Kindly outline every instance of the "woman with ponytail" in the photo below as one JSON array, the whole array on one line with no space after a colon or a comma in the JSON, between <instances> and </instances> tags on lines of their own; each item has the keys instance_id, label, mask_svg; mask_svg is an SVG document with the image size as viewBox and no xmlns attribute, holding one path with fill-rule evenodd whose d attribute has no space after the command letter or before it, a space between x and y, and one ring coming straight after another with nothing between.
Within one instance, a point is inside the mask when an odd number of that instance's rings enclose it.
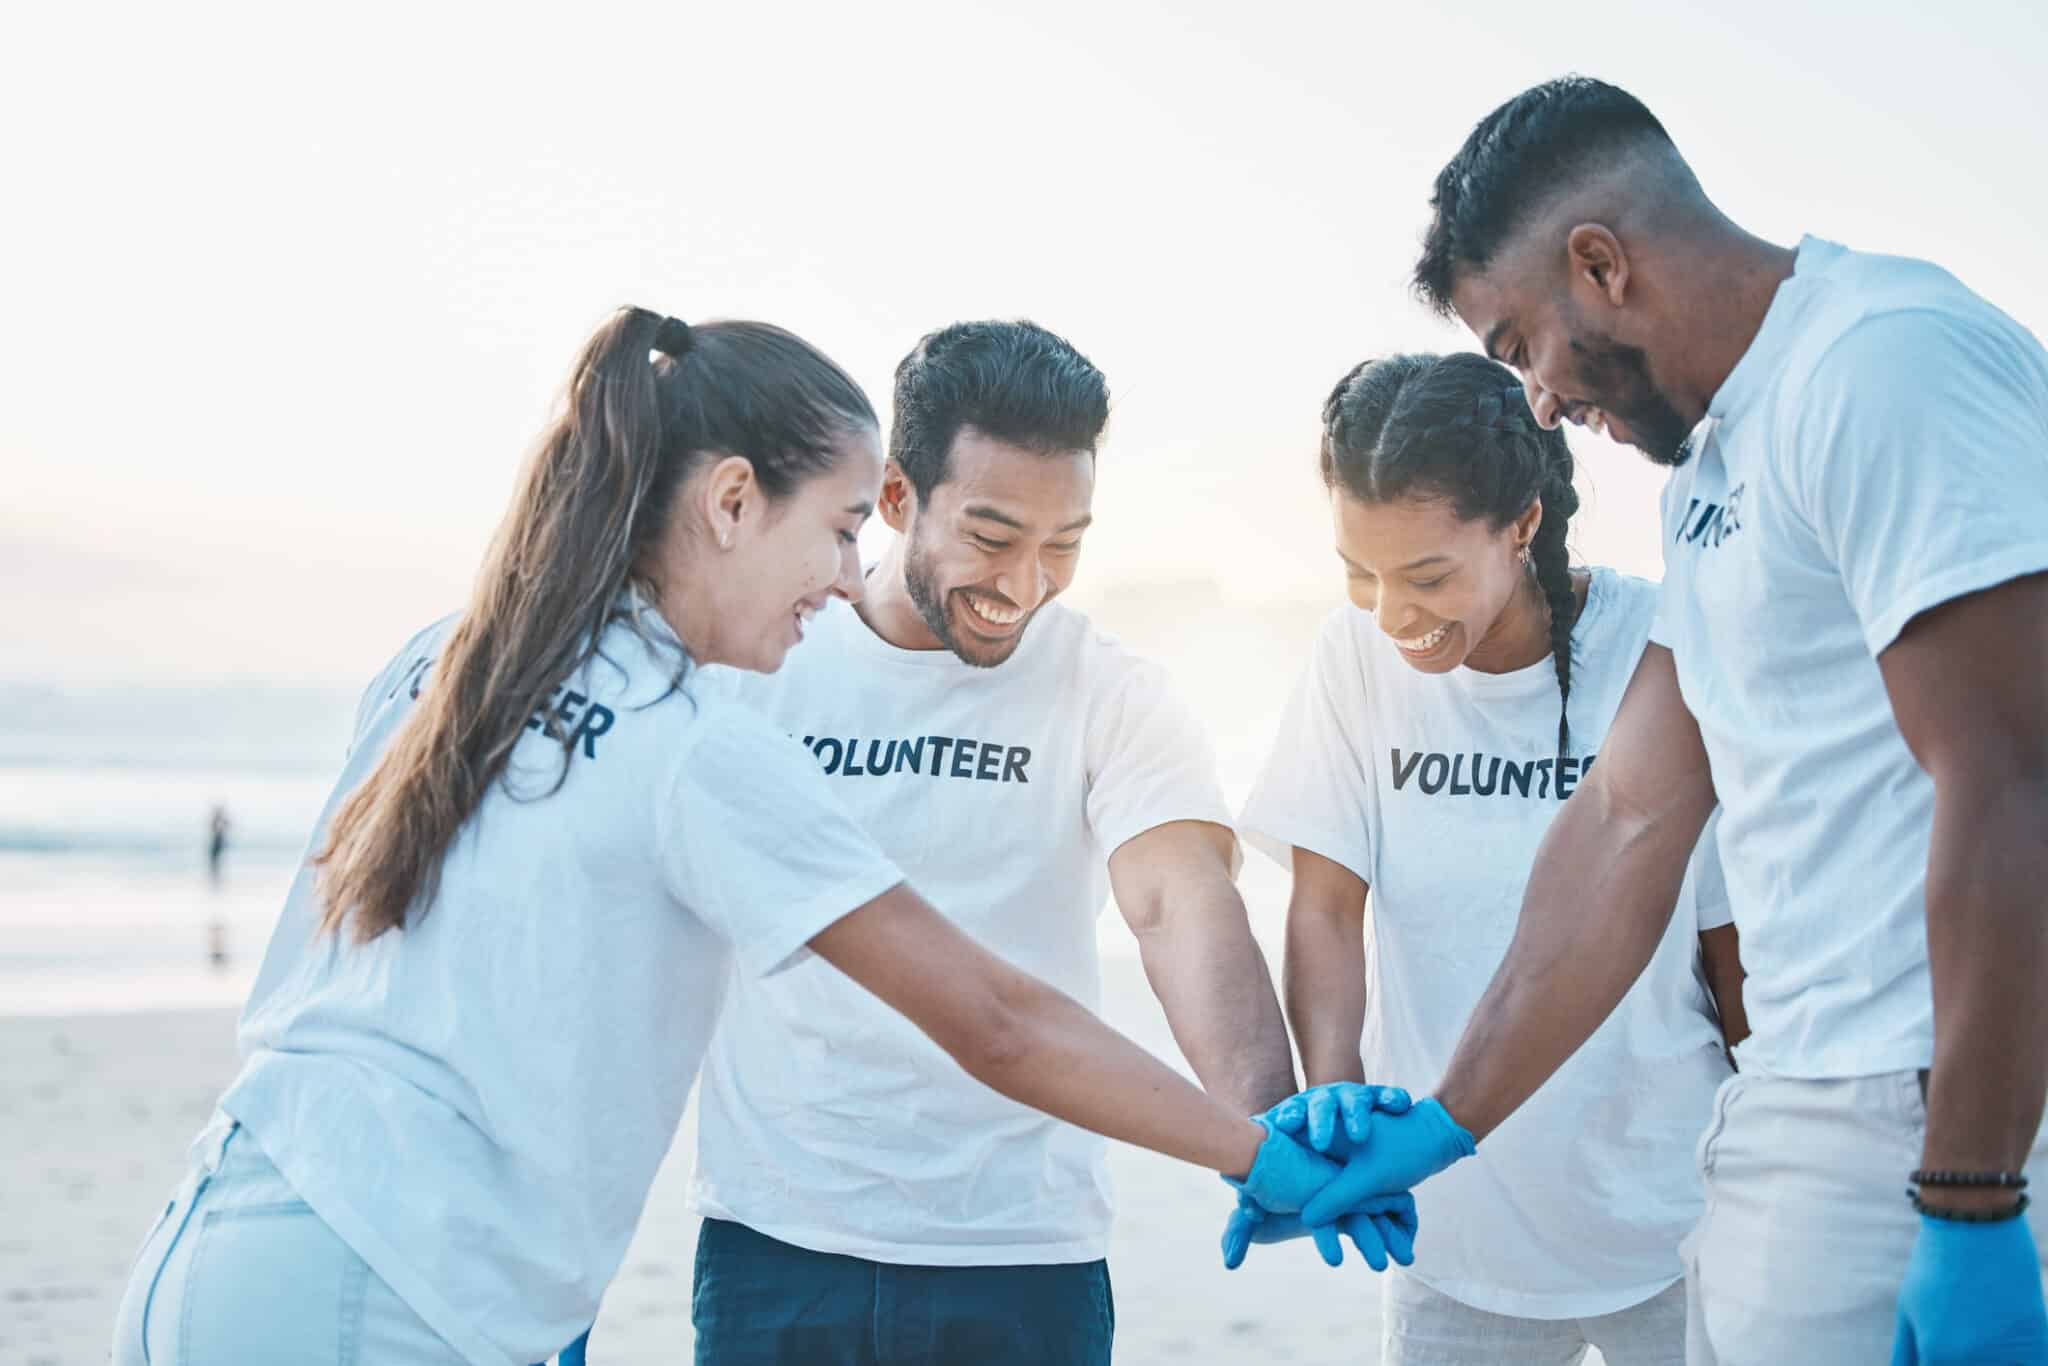
<instances>
[{"instance_id":1,"label":"woman with ponytail","mask_svg":"<svg viewBox=\"0 0 2048 1366\"><path fill-rule=\"evenodd\" d=\"M562 1352L593 1320L682 1114L732 970L764 976L812 950L902 1012L990 1087L1072 1122L1231 1174L1282 1207L1299 1208L1338 1168L1287 1137L1230 1112L1072 1001L983 951L924 901L839 807L810 754L751 713L696 689L696 666L715 662L772 672L828 598L860 595L856 534L876 501L882 467L875 413L846 373L789 332L756 322L685 323L629 308L600 328L575 366L563 411L539 442L463 610L408 642L363 695L351 752L289 896L239 1027L243 1064L193 1148L193 1169L147 1236L118 1315L115 1363L456 1363L520 1366Z\"/></svg>"},{"instance_id":2,"label":"woman with ponytail","mask_svg":"<svg viewBox=\"0 0 2048 1366\"><path fill-rule=\"evenodd\" d=\"M1512 373L1480 355L1395 355L1353 368L1326 401L1320 464L1352 603L1328 621L1241 823L1248 837L1293 867L1284 975L1286 1006L1312 1090L1283 1126L1323 1112L1310 1137L1333 1152L1328 1114L1357 1107L1364 1077L1434 1080L1513 937L1526 878L1547 825L1593 763L1649 636L1657 586L1610 570L1570 566L1566 530L1578 503L1565 436L1536 422ZM1656 957L1622 1006L1546 1088L1467 1161L1430 1182L1419 1198L1424 1231L1412 1266L1387 1278L1380 1358L1388 1363L1574 1362L1596 1345L1612 1366L1683 1361L1684 1307L1678 1244L1702 1205L1691 1152L1743 1024L1735 943L1709 826ZM1237 1247L1294 1233L1246 1207L1233 1220Z\"/></svg>"}]
</instances>

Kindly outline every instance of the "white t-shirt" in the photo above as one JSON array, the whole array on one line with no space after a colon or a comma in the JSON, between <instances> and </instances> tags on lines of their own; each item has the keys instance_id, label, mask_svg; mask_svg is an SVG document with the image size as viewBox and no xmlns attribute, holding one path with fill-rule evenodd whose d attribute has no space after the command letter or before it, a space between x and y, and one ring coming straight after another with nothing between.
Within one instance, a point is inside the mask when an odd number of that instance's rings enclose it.
<instances>
[{"instance_id":1,"label":"white t-shirt","mask_svg":"<svg viewBox=\"0 0 2048 1366\"><path fill-rule=\"evenodd\" d=\"M310 867L295 880L240 1026L243 1068L222 1101L318 1215L466 1360L520 1366L549 1357L588 1326L625 1250L682 1113L734 963L751 978L810 957L808 939L901 880L901 873L845 815L807 754L744 707L669 690L681 649L652 611L642 613L659 649L622 623L542 710L578 742L558 791L564 750L537 715L511 756L514 795L494 784L445 857L438 891L424 916L365 945L315 934L321 907ZM339 801L368 775L421 695L450 626L446 621L413 640L366 694L350 758L312 840L317 850Z\"/></svg>"},{"instance_id":2,"label":"white t-shirt","mask_svg":"<svg viewBox=\"0 0 2048 1366\"><path fill-rule=\"evenodd\" d=\"M1747 977L1744 998L1753 1032L1737 1053L1744 1066L1801 1078L1846 1078L1932 1065L1932 1014L1923 907L1935 790L1902 741L1876 659L1915 615L1947 601L2048 567L2048 356L2030 334L1933 265L1859 253L1808 237L1750 347L1712 401L1691 462L1674 472L1663 497L1667 577L1653 638L1673 649L1683 699L1699 723L1723 812L1720 838Z\"/></svg>"},{"instance_id":3,"label":"white t-shirt","mask_svg":"<svg viewBox=\"0 0 2048 1366\"><path fill-rule=\"evenodd\" d=\"M1573 637L1569 756L1557 772L1558 687L1552 659L1501 675L1461 668L1435 677L1410 668L1369 615L1346 606L1328 620L1241 822L1248 839L1284 862L1291 846L1305 848L1353 870L1370 887L1371 960L1363 1056L1369 1078L1426 1092L1434 1087L1512 939L1537 847L1560 806L1592 765L1645 645L1658 591L1653 583L1596 568ZM1601 1315L1644 1301L1681 1277L1677 1246L1702 1209L1692 1149L1709 1116L1713 1092L1730 1071L1698 962L1697 931L1728 923L1710 831L1695 856L1670 925L1643 976L1590 1040L1467 1160L1417 1190L1423 1229L1412 1274L1444 1294L1490 1313L1548 1319Z\"/></svg>"},{"instance_id":4,"label":"white t-shirt","mask_svg":"<svg viewBox=\"0 0 2048 1366\"><path fill-rule=\"evenodd\" d=\"M715 671L763 713L811 747L830 787L930 902L987 948L1096 1010L1100 994L1096 923L1108 897L1107 857L1128 839L1172 820L1230 822L1205 734L1156 668L1099 634L1085 617L1056 603L1041 610L1012 658L995 668L972 668L946 650L899 650L875 634L849 605L833 601L776 676ZM1101 1139L1004 1098L975 1080L919 1032L819 962L736 985L705 1067L694 1196L698 1210L808 1249L909 1265L1014 1265L1088 1262L1105 1254L1111 1205Z\"/></svg>"}]
</instances>

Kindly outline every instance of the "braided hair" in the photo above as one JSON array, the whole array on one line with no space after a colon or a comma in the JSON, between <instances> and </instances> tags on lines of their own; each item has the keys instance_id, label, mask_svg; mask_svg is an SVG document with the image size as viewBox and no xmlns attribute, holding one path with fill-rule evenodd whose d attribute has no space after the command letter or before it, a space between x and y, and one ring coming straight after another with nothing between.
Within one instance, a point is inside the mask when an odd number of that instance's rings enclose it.
<instances>
[{"instance_id":1,"label":"braided hair","mask_svg":"<svg viewBox=\"0 0 2048 1366\"><path fill-rule=\"evenodd\" d=\"M1511 524L1540 497L1544 511L1529 548L1531 568L1549 611L1552 656L1560 691L1558 759L1569 755L1568 705L1571 686L1571 636L1578 610L1569 571L1566 529L1580 502L1573 486L1573 458L1562 431L1544 429L1529 409L1522 386L1504 366L1474 353L1406 354L1365 361L1346 374L1324 402L1320 468L1325 485L1372 504L1416 494L1445 498L1461 520L1485 519L1496 532Z\"/></svg>"}]
</instances>

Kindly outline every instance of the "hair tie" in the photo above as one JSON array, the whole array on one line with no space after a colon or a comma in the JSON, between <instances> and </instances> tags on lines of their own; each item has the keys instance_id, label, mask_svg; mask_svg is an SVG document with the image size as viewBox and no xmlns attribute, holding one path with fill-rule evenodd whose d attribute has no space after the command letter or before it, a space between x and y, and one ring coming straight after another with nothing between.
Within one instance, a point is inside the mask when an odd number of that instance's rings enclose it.
<instances>
[{"instance_id":1,"label":"hair tie","mask_svg":"<svg viewBox=\"0 0 2048 1366\"><path fill-rule=\"evenodd\" d=\"M663 318L656 328L652 343L653 349L678 360L691 349L694 343L694 334L688 324L672 316Z\"/></svg>"}]
</instances>

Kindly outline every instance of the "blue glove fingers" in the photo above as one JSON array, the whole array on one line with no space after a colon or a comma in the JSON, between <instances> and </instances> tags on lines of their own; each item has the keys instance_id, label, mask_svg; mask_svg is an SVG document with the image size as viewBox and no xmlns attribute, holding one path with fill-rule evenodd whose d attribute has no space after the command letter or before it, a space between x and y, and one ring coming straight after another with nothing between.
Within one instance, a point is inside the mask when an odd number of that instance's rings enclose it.
<instances>
[{"instance_id":1,"label":"blue glove fingers","mask_svg":"<svg viewBox=\"0 0 2048 1366\"><path fill-rule=\"evenodd\" d=\"M1385 1183L1385 1174L1369 1158L1352 1162L1310 1199L1301 1212L1303 1220L1313 1226L1320 1223L1331 1223L1357 1207L1368 1197L1381 1193Z\"/></svg>"},{"instance_id":2,"label":"blue glove fingers","mask_svg":"<svg viewBox=\"0 0 2048 1366\"><path fill-rule=\"evenodd\" d=\"M1388 1265L1388 1253L1374 1216L1362 1214L1345 1216L1341 1223L1342 1229L1352 1240L1361 1255L1374 1271L1384 1272Z\"/></svg>"},{"instance_id":3,"label":"blue glove fingers","mask_svg":"<svg viewBox=\"0 0 2048 1366\"><path fill-rule=\"evenodd\" d=\"M1366 1142L1371 1123L1371 1116L1380 1088L1360 1086L1346 1088L1338 1094L1346 1134L1354 1148Z\"/></svg>"},{"instance_id":4,"label":"blue glove fingers","mask_svg":"<svg viewBox=\"0 0 2048 1366\"><path fill-rule=\"evenodd\" d=\"M1476 1150L1473 1138L1432 1099L1423 1099L1404 1114L1376 1116L1370 1145L1349 1159L1338 1176L1304 1203L1299 1213L1308 1224L1327 1223L1360 1208L1367 1196L1401 1193Z\"/></svg>"},{"instance_id":5,"label":"blue glove fingers","mask_svg":"<svg viewBox=\"0 0 2048 1366\"><path fill-rule=\"evenodd\" d=\"M1388 1214L1378 1214L1371 1216L1382 1237L1392 1261L1404 1267L1412 1265L1414 1260L1414 1241L1416 1230L1412 1217L1405 1221L1396 1215Z\"/></svg>"},{"instance_id":6,"label":"blue glove fingers","mask_svg":"<svg viewBox=\"0 0 2048 1366\"><path fill-rule=\"evenodd\" d=\"M1227 1220L1221 1243L1225 1269L1236 1269L1245 1259L1261 1214L1256 1205L1241 1201Z\"/></svg>"},{"instance_id":7,"label":"blue glove fingers","mask_svg":"<svg viewBox=\"0 0 2048 1366\"><path fill-rule=\"evenodd\" d=\"M1331 1087L1317 1087L1306 1094L1308 1142L1318 1152L1327 1153L1334 1139L1338 1113L1338 1098Z\"/></svg>"},{"instance_id":8,"label":"blue glove fingers","mask_svg":"<svg viewBox=\"0 0 2048 1366\"><path fill-rule=\"evenodd\" d=\"M1342 1248L1337 1227L1329 1225L1311 1227L1310 1232L1318 1252L1327 1265L1334 1267L1342 1264L1343 1258Z\"/></svg>"},{"instance_id":9,"label":"blue glove fingers","mask_svg":"<svg viewBox=\"0 0 2048 1366\"><path fill-rule=\"evenodd\" d=\"M1398 1087L1383 1086L1377 1088L1376 1108L1390 1114L1401 1114L1406 1112L1412 1107L1412 1098L1406 1090Z\"/></svg>"},{"instance_id":10,"label":"blue glove fingers","mask_svg":"<svg viewBox=\"0 0 2048 1366\"><path fill-rule=\"evenodd\" d=\"M1274 1127L1291 1134L1299 1134L1307 1122L1307 1107L1303 1096L1296 1095L1275 1105L1266 1114Z\"/></svg>"}]
</instances>

